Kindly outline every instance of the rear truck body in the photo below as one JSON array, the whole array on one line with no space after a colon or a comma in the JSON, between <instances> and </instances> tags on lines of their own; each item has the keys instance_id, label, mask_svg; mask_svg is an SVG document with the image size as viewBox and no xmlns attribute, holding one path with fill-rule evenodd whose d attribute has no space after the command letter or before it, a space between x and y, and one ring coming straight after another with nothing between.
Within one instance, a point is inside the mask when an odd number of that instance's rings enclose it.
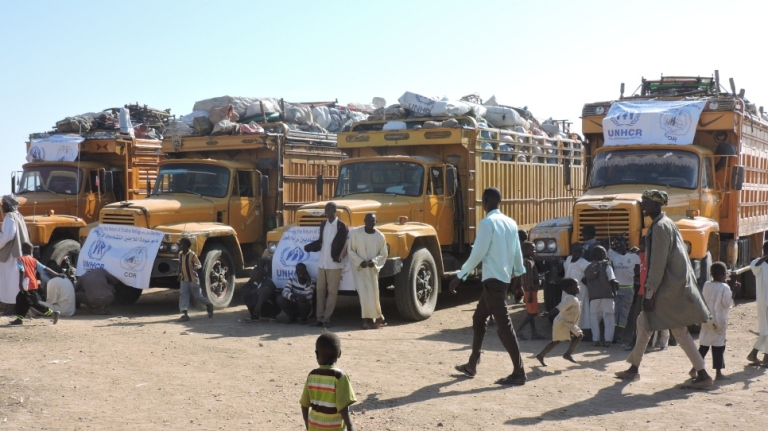
<instances>
[{"instance_id":1,"label":"rear truck body","mask_svg":"<svg viewBox=\"0 0 768 431\"><path fill-rule=\"evenodd\" d=\"M99 212L104 206L118 201L139 199L147 196L147 185L155 180L161 156L161 140L139 139L111 132L101 132L99 139L87 138L79 144L78 160L70 162L56 162L42 161L23 164L23 171L12 175L12 188L20 203L19 210L24 217L31 241L41 262L58 269L66 256L75 262L80 249L78 238L80 229L88 224L97 220ZM42 135L32 135L32 139ZM26 145L29 152L30 141Z\"/></svg>"},{"instance_id":2,"label":"rear truck body","mask_svg":"<svg viewBox=\"0 0 768 431\"><path fill-rule=\"evenodd\" d=\"M117 202L102 209L98 223L129 225L165 232L165 236L153 265L151 286L166 285L178 288L179 263L177 242L182 236L189 238L202 263L201 284L212 303L219 308L229 306L234 290L236 276L246 275L248 268L255 265L264 252L266 231L293 220L295 210L315 197L318 178L322 179L325 197L332 196L338 164L345 157L336 147L336 135L291 131L285 123L262 124L265 134L179 137L164 140L161 145L167 159L162 162L151 195L147 199ZM80 242L84 242L93 224L80 230ZM134 302L142 291L133 288L135 296Z\"/></svg>"},{"instance_id":3,"label":"rear truck body","mask_svg":"<svg viewBox=\"0 0 768 431\"><path fill-rule=\"evenodd\" d=\"M756 108L741 96L730 93L721 93L717 78L665 77L659 80L643 80L641 94L612 101L586 104L583 109L583 131L586 141L588 175L584 193L574 204L571 216L539 223L531 232L531 239L537 247L537 259L554 275L561 271L564 258L569 254L569 243L582 242L581 229L584 225L595 225L598 241L616 235L623 235L628 238L630 246L638 246L652 221L643 217L640 206L642 192L646 189L659 189L668 192L669 204L662 209L677 225L682 235L700 286L709 279L709 268L714 261L724 261L733 273L748 272L750 260L762 254L761 248L768 224L768 123ZM672 145L655 143L605 146L603 120L615 102L666 101L702 101L704 108L695 124L695 134L691 145ZM747 276L745 280L745 293L754 295L754 279ZM557 276L547 280L557 284ZM551 296L559 298L557 291Z\"/></svg>"},{"instance_id":4,"label":"rear truck body","mask_svg":"<svg viewBox=\"0 0 768 431\"><path fill-rule=\"evenodd\" d=\"M398 310L403 317L412 320L427 319L434 310L442 279L457 273L469 254L481 219L485 216L481 201L482 191L487 187L498 187L503 195L500 210L517 221L521 229L533 227L540 220L568 215L575 199L570 183L582 184L584 169L580 139L555 139L552 153L536 163L523 160L539 146L541 137L504 130L483 128L471 117L458 117L458 127L420 128L427 121L441 121L446 119L425 118L404 120L407 126L404 130L382 130L385 121L367 121L354 124L349 132L338 134L338 146L348 157L339 167L339 177L333 200L338 206L337 217L351 227L363 226L364 216L371 211L377 215L379 229L386 237L389 255L380 277L381 287L393 286ZM299 226L320 226L326 200L298 208L295 224ZM282 235L290 226L268 232L266 257L271 258ZM499 144L511 144L506 150L500 150Z\"/></svg>"}]
</instances>

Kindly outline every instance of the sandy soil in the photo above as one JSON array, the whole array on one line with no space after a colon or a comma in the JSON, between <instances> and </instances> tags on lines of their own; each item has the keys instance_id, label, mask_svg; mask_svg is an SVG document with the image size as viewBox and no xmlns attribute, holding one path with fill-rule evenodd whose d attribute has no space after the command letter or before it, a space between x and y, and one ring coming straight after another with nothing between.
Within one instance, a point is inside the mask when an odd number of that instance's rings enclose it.
<instances>
[{"instance_id":1,"label":"sandy soil","mask_svg":"<svg viewBox=\"0 0 768 431\"><path fill-rule=\"evenodd\" d=\"M238 303L208 319L202 311L195 311L187 324L176 323L177 291L151 289L134 306L113 308L113 316L76 316L62 320L55 327L47 319L35 319L21 327L8 327L9 317L0 317L0 430L303 430L298 401L306 375L315 366L314 341L321 329L280 323L242 323L246 308ZM471 337L470 318L479 293L476 286L463 289L457 296L442 295L435 315L425 322L411 323L399 320L392 297L382 301L391 326L377 331L359 331L357 297L341 297L332 329L342 337L343 353L339 364L351 377L359 401L351 408L357 430L493 430L531 427L538 429L760 429L765 419L768 384L764 369L744 366L754 335L756 314L754 302L740 302L732 312L726 356L727 372L732 379L703 392L680 389L691 365L678 347L647 354L640 380L629 383L614 379L613 373L626 367L627 352L619 347L597 348L586 342L576 351L577 366L559 358L566 346L557 346L546 368L539 367L533 357L547 341L521 341L529 379L525 387L503 388L492 383L512 370L494 331L489 332L479 373L475 379L462 378L451 368L467 359ZM512 307L515 323L525 316L522 308ZM542 319L539 326L549 332Z\"/></svg>"}]
</instances>

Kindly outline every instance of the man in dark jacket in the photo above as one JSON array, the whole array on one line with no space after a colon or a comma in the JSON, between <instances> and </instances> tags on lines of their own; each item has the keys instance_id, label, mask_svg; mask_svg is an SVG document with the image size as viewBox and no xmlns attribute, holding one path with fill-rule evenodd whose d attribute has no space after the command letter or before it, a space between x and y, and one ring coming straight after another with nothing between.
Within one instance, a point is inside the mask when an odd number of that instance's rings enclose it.
<instances>
[{"instance_id":1,"label":"man in dark jacket","mask_svg":"<svg viewBox=\"0 0 768 431\"><path fill-rule=\"evenodd\" d=\"M262 316L270 318L275 318L279 311L277 304L277 290L275 285L271 279L267 277L264 268L258 264L252 270L250 280L240 289L244 303L247 307L249 312L249 319L246 321L256 321L260 320Z\"/></svg>"},{"instance_id":2,"label":"man in dark jacket","mask_svg":"<svg viewBox=\"0 0 768 431\"><path fill-rule=\"evenodd\" d=\"M342 268L342 255L347 238L348 232L347 226L336 217L337 205L330 201L325 207L325 215L328 220L321 223L319 239L305 246L304 250L308 252L320 252L318 263L316 310L317 321L316 326L330 327L330 319L335 307L340 283Z\"/></svg>"}]
</instances>

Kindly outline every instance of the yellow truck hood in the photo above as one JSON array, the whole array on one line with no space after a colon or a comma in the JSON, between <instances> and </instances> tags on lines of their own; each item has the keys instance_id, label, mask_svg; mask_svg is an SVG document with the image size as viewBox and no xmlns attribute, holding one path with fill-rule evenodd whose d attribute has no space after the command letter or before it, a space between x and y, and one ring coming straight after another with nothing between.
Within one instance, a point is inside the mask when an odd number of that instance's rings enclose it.
<instances>
[{"instance_id":1,"label":"yellow truck hood","mask_svg":"<svg viewBox=\"0 0 768 431\"><path fill-rule=\"evenodd\" d=\"M332 202L336 203L338 210L337 216L351 226L362 226L364 215L370 212L376 213L378 224L394 222L401 216L410 216L411 209L413 205L420 205L423 201L423 197L394 196L381 194L377 196L376 200L371 199L351 198L344 198L334 199ZM307 214L313 217L319 217L324 218L323 213L325 206L329 201L324 201L302 206L298 211L297 220L301 220L303 215Z\"/></svg>"},{"instance_id":2,"label":"yellow truck hood","mask_svg":"<svg viewBox=\"0 0 768 431\"><path fill-rule=\"evenodd\" d=\"M22 215L27 216L47 214L51 209L56 214L67 214L70 207L74 209L76 205L77 195L72 195L56 194L45 192L33 192L15 196L19 202L19 211ZM81 213L86 209L80 208Z\"/></svg>"},{"instance_id":3,"label":"yellow truck hood","mask_svg":"<svg viewBox=\"0 0 768 431\"><path fill-rule=\"evenodd\" d=\"M195 195L174 195L172 196L153 196L149 198L122 202L111 204L103 208L100 214L100 221L104 223L130 224L141 227L153 228L158 225L192 222L216 222L216 212L214 202L207 198L201 198Z\"/></svg>"}]
</instances>

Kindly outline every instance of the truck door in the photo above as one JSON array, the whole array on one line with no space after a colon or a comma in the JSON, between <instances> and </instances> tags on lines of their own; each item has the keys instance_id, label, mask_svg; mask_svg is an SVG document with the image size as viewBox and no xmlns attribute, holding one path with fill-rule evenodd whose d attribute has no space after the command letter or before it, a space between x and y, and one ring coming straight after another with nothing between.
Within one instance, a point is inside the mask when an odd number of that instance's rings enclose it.
<instances>
[{"instance_id":1,"label":"truck door","mask_svg":"<svg viewBox=\"0 0 768 431\"><path fill-rule=\"evenodd\" d=\"M718 220L720 216L716 212L720 204L720 196L715 184L714 173L714 162L712 157L705 157L703 160L701 179L700 214L702 216Z\"/></svg>"},{"instance_id":2,"label":"truck door","mask_svg":"<svg viewBox=\"0 0 768 431\"><path fill-rule=\"evenodd\" d=\"M437 230L439 241L441 245L452 244L454 231L452 200L446 198L445 169L441 166L433 166L428 168L428 183L426 195L426 207L424 213L424 222L433 226Z\"/></svg>"},{"instance_id":3,"label":"truck door","mask_svg":"<svg viewBox=\"0 0 768 431\"><path fill-rule=\"evenodd\" d=\"M98 170L91 170L87 172L86 178L81 180L82 185L82 189L79 195L80 203L78 216L84 219L88 223L92 222L98 219L99 209L97 206L97 196L98 188L95 180L98 178Z\"/></svg>"},{"instance_id":4,"label":"truck door","mask_svg":"<svg viewBox=\"0 0 768 431\"><path fill-rule=\"evenodd\" d=\"M256 178L258 173L252 170L238 170L229 204L229 225L234 228L241 243L251 243L256 241L260 237L261 233L259 227L262 214L257 196Z\"/></svg>"}]
</instances>

